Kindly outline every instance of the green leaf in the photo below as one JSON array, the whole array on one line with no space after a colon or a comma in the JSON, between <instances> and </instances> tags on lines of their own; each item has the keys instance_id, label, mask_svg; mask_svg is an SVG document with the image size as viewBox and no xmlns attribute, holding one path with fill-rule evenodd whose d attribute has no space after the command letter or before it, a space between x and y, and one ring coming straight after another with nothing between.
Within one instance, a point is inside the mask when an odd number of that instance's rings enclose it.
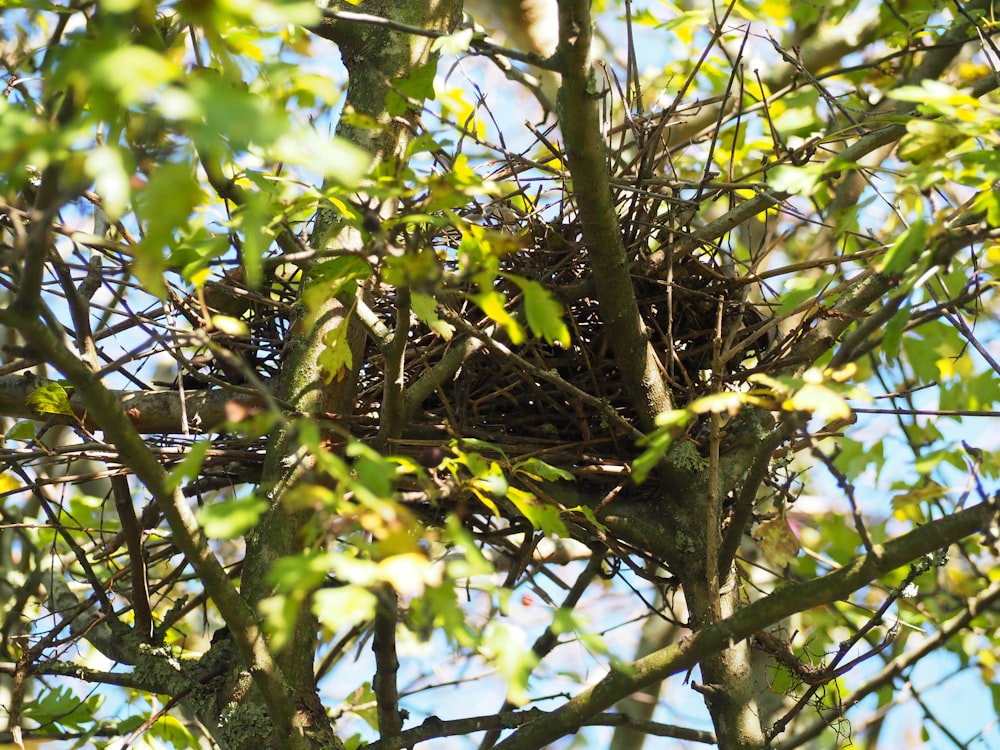
<instances>
[{"instance_id":1,"label":"green leaf","mask_svg":"<svg viewBox=\"0 0 1000 750\"><path fill-rule=\"evenodd\" d=\"M336 296L352 282L369 277L372 271L367 261L360 257L352 255L346 255L319 263L309 270L306 280L306 288L303 294L307 295L306 304L311 309L320 307L328 298Z\"/></svg>"},{"instance_id":2,"label":"green leaf","mask_svg":"<svg viewBox=\"0 0 1000 750\"><path fill-rule=\"evenodd\" d=\"M512 344L516 346L522 344L525 339L523 328L517 321L506 309L507 298L497 290L471 296L489 318L503 327Z\"/></svg>"},{"instance_id":3,"label":"green leaf","mask_svg":"<svg viewBox=\"0 0 1000 750\"><path fill-rule=\"evenodd\" d=\"M528 699L527 688L528 679L538 660L537 655L531 650L526 641L524 632L516 627L497 620L489 622L483 632L481 649L485 656L494 662L506 679L507 689L507 699L514 705L521 705Z\"/></svg>"},{"instance_id":4,"label":"green leaf","mask_svg":"<svg viewBox=\"0 0 1000 750\"><path fill-rule=\"evenodd\" d=\"M410 105L408 99L419 103L425 100L434 98L434 80L436 73L437 59L436 58L414 68L406 75L392 80L393 88L386 98L386 108L388 113L395 117L404 115Z\"/></svg>"},{"instance_id":5,"label":"green leaf","mask_svg":"<svg viewBox=\"0 0 1000 750\"><path fill-rule=\"evenodd\" d=\"M300 601L295 597L283 595L275 595L261 600L258 604L258 609L263 618L265 628L270 637L269 646L276 651L281 651L287 644L294 631L300 608Z\"/></svg>"},{"instance_id":6,"label":"green leaf","mask_svg":"<svg viewBox=\"0 0 1000 750\"><path fill-rule=\"evenodd\" d=\"M535 281L521 278L514 276L509 276L520 288L524 295L525 309L528 324L533 333L548 343L557 345L564 349L569 349L571 342L569 331L562 318L563 312L562 307L542 285Z\"/></svg>"},{"instance_id":7,"label":"green leaf","mask_svg":"<svg viewBox=\"0 0 1000 750\"><path fill-rule=\"evenodd\" d=\"M5 439L12 440L31 440L35 438L36 432L35 423L27 420L19 420L6 432Z\"/></svg>"},{"instance_id":8,"label":"green leaf","mask_svg":"<svg viewBox=\"0 0 1000 750\"><path fill-rule=\"evenodd\" d=\"M162 741L179 750L186 748L198 747L200 743L199 739L187 729L185 725L177 718L169 714L162 714L157 717L156 721L151 723L146 732L148 736Z\"/></svg>"},{"instance_id":9,"label":"green leaf","mask_svg":"<svg viewBox=\"0 0 1000 750\"><path fill-rule=\"evenodd\" d=\"M103 696L91 694L86 699L80 699L68 687L58 687L53 689L42 688L37 698L26 702L22 710L22 716L42 726L49 725L57 729L74 730L82 730L92 725L93 717L103 702Z\"/></svg>"},{"instance_id":10,"label":"green leaf","mask_svg":"<svg viewBox=\"0 0 1000 750\"><path fill-rule=\"evenodd\" d=\"M641 484L647 477L649 473L666 453L673 443L675 439L694 415L692 411L685 409L679 409L665 412L657 416L656 421L658 428L641 439L638 445L645 448L641 454L632 461L632 480L637 484Z\"/></svg>"},{"instance_id":11,"label":"green leaf","mask_svg":"<svg viewBox=\"0 0 1000 750\"><path fill-rule=\"evenodd\" d=\"M68 393L63 386L55 382L50 382L41 386L27 396L26 405L34 411L40 414L56 414L68 416L77 419L76 415L70 403Z\"/></svg>"},{"instance_id":12,"label":"green leaf","mask_svg":"<svg viewBox=\"0 0 1000 750\"><path fill-rule=\"evenodd\" d=\"M799 195L805 197L811 196L822 183L826 173L825 165L821 163L810 163L802 166L779 165L768 172L768 184L775 190L792 195Z\"/></svg>"},{"instance_id":13,"label":"green leaf","mask_svg":"<svg viewBox=\"0 0 1000 750\"><path fill-rule=\"evenodd\" d=\"M674 437L671 431L662 429L650 434L643 442L645 449L632 463L632 479L635 484L641 484L647 477L650 472L665 454L673 442Z\"/></svg>"},{"instance_id":14,"label":"green leaf","mask_svg":"<svg viewBox=\"0 0 1000 750\"><path fill-rule=\"evenodd\" d=\"M353 365L353 354L348 337L349 327L348 322L349 314L340 324L325 333L322 340L324 347L317 359L321 369L324 382L328 384L343 378Z\"/></svg>"},{"instance_id":15,"label":"green leaf","mask_svg":"<svg viewBox=\"0 0 1000 750\"><path fill-rule=\"evenodd\" d=\"M185 480L192 481L199 476L205 457L211 445L210 440L201 440L193 443L182 461L168 473L171 489L181 486Z\"/></svg>"},{"instance_id":16,"label":"green leaf","mask_svg":"<svg viewBox=\"0 0 1000 750\"><path fill-rule=\"evenodd\" d=\"M511 501L522 515L537 529L548 535L561 536L567 536L567 530L560 516L560 509L537 499L534 495L511 486L507 492L506 498Z\"/></svg>"},{"instance_id":17,"label":"green leaf","mask_svg":"<svg viewBox=\"0 0 1000 750\"><path fill-rule=\"evenodd\" d=\"M450 341L455 331L455 327L441 319L436 312L437 304L435 299L430 295L418 292L411 292L411 306L417 317L433 331L446 341Z\"/></svg>"},{"instance_id":18,"label":"green leaf","mask_svg":"<svg viewBox=\"0 0 1000 750\"><path fill-rule=\"evenodd\" d=\"M536 457L530 457L514 464L512 468L512 474L522 473L537 481L555 481L560 480L575 481L576 477L570 472L564 469L553 466Z\"/></svg>"},{"instance_id":19,"label":"green leaf","mask_svg":"<svg viewBox=\"0 0 1000 750\"><path fill-rule=\"evenodd\" d=\"M180 77L181 73L180 67L163 54L159 54L147 47L135 45L115 48L95 59L93 63L92 74L101 84L115 91L119 105L132 105L154 100L158 95L160 87Z\"/></svg>"},{"instance_id":20,"label":"green leaf","mask_svg":"<svg viewBox=\"0 0 1000 750\"><path fill-rule=\"evenodd\" d=\"M927 225L923 219L916 219L896 241L889 249L883 261L883 272L890 275L900 274L909 267L913 260L926 246Z\"/></svg>"},{"instance_id":21,"label":"green leaf","mask_svg":"<svg viewBox=\"0 0 1000 750\"><path fill-rule=\"evenodd\" d=\"M322 135L313 129L297 128L295 130L278 138L270 150L272 158L278 161L305 166L334 181L342 187L349 188L355 187L368 174L373 159L369 153L343 138L335 136Z\"/></svg>"},{"instance_id":22,"label":"green leaf","mask_svg":"<svg viewBox=\"0 0 1000 750\"><path fill-rule=\"evenodd\" d=\"M900 159L917 164L944 158L949 151L965 142L969 137L964 131L952 124L938 120L912 119L906 125L907 134L900 139L897 154Z\"/></svg>"},{"instance_id":23,"label":"green leaf","mask_svg":"<svg viewBox=\"0 0 1000 750\"><path fill-rule=\"evenodd\" d=\"M257 524L260 517L269 507L268 501L252 495L245 498L227 500L209 503L200 508L196 516L207 537L215 539L234 539L242 536Z\"/></svg>"},{"instance_id":24,"label":"green leaf","mask_svg":"<svg viewBox=\"0 0 1000 750\"><path fill-rule=\"evenodd\" d=\"M195 208L203 201L205 194L195 175L195 168L192 163L181 161L170 161L158 166L151 174L149 180L137 193L134 200L136 214L144 228L143 237L135 248L133 270L146 292L163 298L166 294L162 275L168 265L163 249L177 246L179 236L188 225ZM197 264L203 268L209 262L211 253L197 257ZM225 244L214 246L216 250L225 250ZM209 244L206 249L210 251L213 246Z\"/></svg>"}]
</instances>

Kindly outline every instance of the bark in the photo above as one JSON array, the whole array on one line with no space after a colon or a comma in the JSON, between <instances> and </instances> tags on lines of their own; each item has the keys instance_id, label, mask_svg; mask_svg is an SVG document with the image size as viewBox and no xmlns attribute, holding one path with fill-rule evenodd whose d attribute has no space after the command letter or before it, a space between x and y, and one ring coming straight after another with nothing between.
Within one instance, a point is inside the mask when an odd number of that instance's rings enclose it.
<instances>
[{"instance_id":1,"label":"bark","mask_svg":"<svg viewBox=\"0 0 1000 750\"><path fill-rule=\"evenodd\" d=\"M876 545L871 553L859 556L835 571L804 583L788 586L736 611L731 615L694 633L690 638L655 652L630 664L628 671L613 670L595 685L581 692L558 709L516 731L497 746L497 750L525 750L543 747L561 737L574 732L591 717L595 716L626 696L667 677L685 672L707 659L792 614L842 599L878 578L925 555L941 550L969 535L987 528L997 513L996 506L990 501L932 522L882 545Z\"/></svg>"},{"instance_id":2,"label":"bark","mask_svg":"<svg viewBox=\"0 0 1000 750\"><path fill-rule=\"evenodd\" d=\"M345 120L338 126L337 134L370 151L377 169L395 169L413 132L412 111L403 117L389 118L385 104L395 79L432 60L431 39L357 22L331 18L317 32L338 44L349 78L345 109L374 119L381 127L375 130L359 128ZM318 309L298 309L292 323L276 396L300 414L349 415L353 410L356 383L363 356L366 333L356 313L357 297L349 293L332 296ZM248 537L241 592L253 607L275 592L267 577L276 560L301 551L311 512L288 513L281 501L309 468L308 459L299 459L294 423L282 427L270 441L261 483L273 505ZM342 747L319 700L313 671L319 627L307 604L301 608L290 643L276 656L296 708L293 730L301 739L301 747ZM351 9L423 29L448 31L456 24L460 3L455 0L412 0L406 3L372 0ZM360 246L360 238L343 230L333 211L319 210L310 244L320 250L335 241L345 247ZM331 378L320 361L330 333L345 325L352 355L349 370ZM394 717L385 724L390 732L399 732L398 705L379 705L380 714ZM240 698L245 682L230 675L232 696ZM381 649L395 626L395 621L381 624ZM266 747L282 747L287 739L275 733ZM396 677L380 673L380 685ZM365 284L359 284L356 295L362 295ZM395 696L393 689L382 694ZM253 700L253 691L244 697Z\"/></svg>"}]
</instances>

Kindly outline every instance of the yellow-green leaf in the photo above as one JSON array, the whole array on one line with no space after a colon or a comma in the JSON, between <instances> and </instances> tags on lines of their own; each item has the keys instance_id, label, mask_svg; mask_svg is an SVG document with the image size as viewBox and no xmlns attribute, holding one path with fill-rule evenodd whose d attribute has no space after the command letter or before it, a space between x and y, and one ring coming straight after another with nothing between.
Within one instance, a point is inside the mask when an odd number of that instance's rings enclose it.
<instances>
[{"instance_id":1,"label":"yellow-green leaf","mask_svg":"<svg viewBox=\"0 0 1000 750\"><path fill-rule=\"evenodd\" d=\"M949 151L964 142L968 136L963 130L947 122L915 119L908 122L906 126L907 133L900 141L897 153L900 159L914 163L920 163L943 157Z\"/></svg>"},{"instance_id":2,"label":"yellow-green leaf","mask_svg":"<svg viewBox=\"0 0 1000 750\"><path fill-rule=\"evenodd\" d=\"M413 292L411 296L411 305L414 312L421 321L446 341L450 341L454 333L455 328L437 315L436 308L436 302L433 297L425 293Z\"/></svg>"},{"instance_id":3,"label":"yellow-green leaf","mask_svg":"<svg viewBox=\"0 0 1000 750\"><path fill-rule=\"evenodd\" d=\"M509 314L505 307L506 298L500 292L493 291L475 295L474 300L484 312L495 322L503 326L512 344L519 345L524 341L525 337L523 329L519 323Z\"/></svg>"},{"instance_id":4,"label":"yellow-green leaf","mask_svg":"<svg viewBox=\"0 0 1000 750\"><path fill-rule=\"evenodd\" d=\"M207 537L215 539L233 539L241 536L256 525L260 517L269 508L269 503L263 499L252 496L246 498L220 501L207 504L198 511L198 519Z\"/></svg>"},{"instance_id":5,"label":"yellow-green leaf","mask_svg":"<svg viewBox=\"0 0 1000 750\"><path fill-rule=\"evenodd\" d=\"M54 382L50 382L43 385L31 393L26 400L27 405L34 411L41 414L59 414L76 418L76 415L70 403L68 393L62 385Z\"/></svg>"},{"instance_id":6,"label":"yellow-green leaf","mask_svg":"<svg viewBox=\"0 0 1000 750\"><path fill-rule=\"evenodd\" d=\"M513 278L524 294L525 311L529 327L535 335L552 344L568 349L571 343L569 331L562 318L563 310L561 306L543 286L535 281L517 278Z\"/></svg>"},{"instance_id":7,"label":"yellow-green leaf","mask_svg":"<svg viewBox=\"0 0 1000 750\"><path fill-rule=\"evenodd\" d=\"M844 398L839 394L824 385L816 383L807 383L785 403L786 408L795 411L803 411L813 414L826 421L850 418L852 412Z\"/></svg>"},{"instance_id":8,"label":"yellow-green leaf","mask_svg":"<svg viewBox=\"0 0 1000 750\"><path fill-rule=\"evenodd\" d=\"M798 555L800 548L798 540L784 515L759 524L754 535L757 540L761 550L768 562L781 569L791 562Z\"/></svg>"}]
</instances>

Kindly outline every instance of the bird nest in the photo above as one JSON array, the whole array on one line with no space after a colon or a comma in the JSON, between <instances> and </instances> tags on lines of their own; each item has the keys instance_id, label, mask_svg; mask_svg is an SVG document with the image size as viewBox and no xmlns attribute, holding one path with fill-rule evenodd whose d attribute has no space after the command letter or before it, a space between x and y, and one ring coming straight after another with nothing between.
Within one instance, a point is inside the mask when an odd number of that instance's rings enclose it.
<instances>
[{"instance_id":1,"label":"bird nest","mask_svg":"<svg viewBox=\"0 0 1000 750\"><path fill-rule=\"evenodd\" d=\"M622 463L635 455L634 421L596 295L575 198L559 174L542 175L538 195L557 195L555 203L529 214L515 198L526 191L526 165L508 159L502 170L518 188L513 195L485 206L472 204L461 221L480 226L509 249L501 255L493 289L507 297L506 309L516 319L525 320L522 290L511 276L540 283L560 305L571 337L568 348L531 337L517 344L473 300L482 290L482 277L470 273L458 251L454 223L430 230L418 238L406 236L406 227L389 240L389 246L435 248L443 285L435 291L439 315L460 330L447 340L413 315L405 355L405 383L431 378L434 386L394 447L401 450L458 437L486 439L513 456L540 453L565 456L568 464ZM719 247L691 241L691 221L699 204L679 197L685 190L636 174L657 166L666 156L644 157L631 142L622 141L608 153L623 240L630 258L639 310L676 405L682 405L716 387L738 387L761 352L767 326L757 308L746 301L747 283L733 272L734 263ZM295 297L292 286L267 300L248 289L241 290L250 302L252 336L237 345L255 354L258 368L269 374L276 372ZM372 437L382 408L386 367L382 350L369 338L360 372L355 413L356 437ZM397 319L397 288L386 283L367 290L365 302L379 319L391 323ZM477 341L459 366L442 377L435 367L471 337ZM659 121L652 117L644 126L655 133ZM712 197L703 186L690 192Z\"/></svg>"}]
</instances>

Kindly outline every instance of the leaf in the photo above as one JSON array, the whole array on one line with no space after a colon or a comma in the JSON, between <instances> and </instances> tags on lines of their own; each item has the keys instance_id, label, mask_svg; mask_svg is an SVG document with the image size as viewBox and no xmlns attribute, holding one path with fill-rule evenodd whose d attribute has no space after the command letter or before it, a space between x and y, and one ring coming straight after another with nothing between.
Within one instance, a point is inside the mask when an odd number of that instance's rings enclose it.
<instances>
[{"instance_id":1,"label":"leaf","mask_svg":"<svg viewBox=\"0 0 1000 750\"><path fill-rule=\"evenodd\" d=\"M321 369L324 382L329 384L344 377L353 365L353 353L347 337L349 329L348 321L346 317L340 324L328 331L323 337L324 348L317 359Z\"/></svg>"},{"instance_id":2,"label":"leaf","mask_svg":"<svg viewBox=\"0 0 1000 750\"><path fill-rule=\"evenodd\" d=\"M370 154L347 140L338 136L321 135L313 129L297 128L295 130L279 137L270 149L272 157L276 160L305 166L334 181L342 187L350 188L356 186L369 172L372 161Z\"/></svg>"},{"instance_id":3,"label":"leaf","mask_svg":"<svg viewBox=\"0 0 1000 750\"><path fill-rule=\"evenodd\" d=\"M456 328L440 318L436 313L437 302L431 295L419 292L411 292L411 306L417 317L433 331L446 341L450 341Z\"/></svg>"},{"instance_id":4,"label":"leaf","mask_svg":"<svg viewBox=\"0 0 1000 750\"><path fill-rule=\"evenodd\" d=\"M371 266L363 258L353 255L345 255L326 261L317 264L310 269L305 281L306 285L305 295L307 295L306 304L311 309L318 308L331 297L337 296L342 290L349 288L349 284L368 277L372 271Z\"/></svg>"},{"instance_id":5,"label":"leaf","mask_svg":"<svg viewBox=\"0 0 1000 750\"><path fill-rule=\"evenodd\" d=\"M842 396L824 385L818 384L806 384L794 394L792 398L785 402L785 407L795 411L802 411L810 413L827 422L843 419L849 419L852 413L850 407Z\"/></svg>"},{"instance_id":6,"label":"leaf","mask_svg":"<svg viewBox=\"0 0 1000 750\"><path fill-rule=\"evenodd\" d=\"M909 267L913 260L926 246L927 225L923 219L918 219L898 238L889 249L883 261L883 272L890 275L900 274Z\"/></svg>"},{"instance_id":7,"label":"leaf","mask_svg":"<svg viewBox=\"0 0 1000 750\"><path fill-rule=\"evenodd\" d=\"M643 442L645 449L632 463L632 479L635 484L641 484L673 443L674 435L672 431L667 429L660 429L649 435Z\"/></svg>"},{"instance_id":8,"label":"leaf","mask_svg":"<svg viewBox=\"0 0 1000 750\"><path fill-rule=\"evenodd\" d=\"M161 714L149 726L146 732L149 737L158 739L177 749L198 747L200 742L180 720L169 714Z\"/></svg>"},{"instance_id":9,"label":"leaf","mask_svg":"<svg viewBox=\"0 0 1000 750\"><path fill-rule=\"evenodd\" d=\"M0 493L5 495L13 492L23 487L20 481L8 473L0 473Z\"/></svg>"},{"instance_id":10,"label":"leaf","mask_svg":"<svg viewBox=\"0 0 1000 750\"><path fill-rule=\"evenodd\" d=\"M122 216L131 197L131 179L132 169L125 152L116 146L101 145L87 155L85 165L86 172L94 181L95 192L102 198L101 206L111 223L116 222Z\"/></svg>"},{"instance_id":11,"label":"leaf","mask_svg":"<svg viewBox=\"0 0 1000 750\"><path fill-rule=\"evenodd\" d=\"M528 679L538 660L537 655L528 647L523 630L511 624L493 620L487 624L483 634L481 649L486 657L495 662L501 673L505 676L507 684L507 699L516 706L521 705L528 699L527 688Z\"/></svg>"},{"instance_id":12,"label":"leaf","mask_svg":"<svg viewBox=\"0 0 1000 750\"><path fill-rule=\"evenodd\" d=\"M825 165L820 163L812 163L801 166L779 165L768 172L768 184L775 190L785 193L807 197L813 194L822 183L826 175Z\"/></svg>"},{"instance_id":13,"label":"leaf","mask_svg":"<svg viewBox=\"0 0 1000 750\"><path fill-rule=\"evenodd\" d=\"M692 411L685 409L678 409L660 413L656 418L657 429L645 436L639 441L639 445L645 449L632 463L632 480L637 484L643 483L650 472L672 445L675 439L694 415Z\"/></svg>"},{"instance_id":14,"label":"leaf","mask_svg":"<svg viewBox=\"0 0 1000 750\"><path fill-rule=\"evenodd\" d=\"M19 420L6 432L5 439L10 440L31 440L35 438L36 432L35 423L27 420Z\"/></svg>"},{"instance_id":15,"label":"leaf","mask_svg":"<svg viewBox=\"0 0 1000 750\"><path fill-rule=\"evenodd\" d=\"M503 327L512 344L519 345L524 342L525 337L523 329L516 319L512 317L505 307L507 300L504 295L496 291L492 291L484 293L473 295L473 299L490 319Z\"/></svg>"},{"instance_id":16,"label":"leaf","mask_svg":"<svg viewBox=\"0 0 1000 750\"><path fill-rule=\"evenodd\" d=\"M432 46L432 50L438 52L443 55L458 55L468 50L473 37L474 29L470 26L453 33L439 37L435 40Z\"/></svg>"},{"instance_id":17,"label":"leaf","mask_svg":"<svg viewBox=\"0 0 1000 750\"><path fill-rule=\"evenodd\" d=\"M169 485L172 490L180 486L186 480L191 482L199 476L205 457L211 445L210 440L201 440L193 443L182 461L169 472Z\"/></svg>"},{"instance_id":18,"label":"leaf","mask_svg":"<svg viewBox=\"0 0 1000 750\"><path fill-rule=\"evenodd\" d=\"M444 571L444 566L430 562L426 556L420 553L412 552L396 555L392 555L378 562L378 566L381 578L388 583L402 596L411 597L421 596L428 586L439 586L442 582Z\"/></svg>"},{"instance_id":19,"label":"leaf","mask_svg":"<svg viewBox=\"0 0 1000 750\"><path fill-rule=\"evenodd\" d=\"M386 110L391 116L396 117L404 115L410 106L410 101L419 102L434 98L434 80L436 72L436 58L414 68L406 75L392 80L393 88L386 97Z\"/></svg>"},{"instance_id":20,"label":"leaf","mask_svg":"<svg viewBox=\"0 0 1000 750\"><path fill-rule=\"evenodd\" d=\"M555 481L560 480L575 481L575 476L570 472L564 469L553 466L536 457L531 457L517 462L512 468L513 474L522 473L537 481Z\"/></svg>"},{"instance_id":21,"label":"leaf","mask_svg":"<svg viewBox=\"0 0 1000 750\"><path fill-rule=\"evenodd\" d=\"M547 535L566 536L568 532L562 520L559 508L538 499L532 494L510 486L506 496L515 506L518 510L534 527Z\"/></svg>"},{"instance_id":22,"label":"leaf","mask_svg":"<svg viewBox=\"0 0 1000 750\"><path fill-rule=\"evenodd\" d=\"M897 154L900 159L916 164L944 158L947 153L967 140L968 136L964 131L952 124L938 120L911 119L906 126L907 134L900 139Z\"/></svg>"},{"instance_id":23,"label":"leaf","mask_svg":"<svg viewBox=\"0 0 1000 750\"><path fill-rule=\"evenodd\" d=\"M786 518L783 515L757 525L754 535L766 560L774 566L783 570L799 553L800 545Z\"/></svg>"},{"instance_id":24,"label":"leaf","mask_svg":"<svg viewBox=\"0 0 1000 750\"><path fill-rule=\"evenodd\" d=\"M246 337L250 335L250 330L246 322L237 318L225 315L212 315L211 320L212 326L220 331L234 337Z\"/></svg>"},{"instance_id":25,"label":"leaf","mask_svg":"<svg viewBox=\"0 0 1000 750\"><path fill-rule=\"evenodd\" d=\"M55 382L50 382L41 386L27 396L26 405L34 411L40 414L56 414L69 416L77 421L77 417L70 403L68 393L63 386Z\"/></svg>"},{"instance_id":26,"label":"leaf","mask_svg":"<svg viewBox=\"0 0 1000 750\"><path fill-rule=\"evenodd\" d=\"M261 516L269 507L268 501L252 495L245 498L211 502L199 509L197 517L207 537L214 539L234 539L242 536L257 524Z\"/></svg>"},{"instance_id":27,"label":"leaf","mask_svg":"<svg viewBox=\"0 0 1000 750\"><path fill-rule=\"evenodd\" d=\"M524 296L525 312L529 327L535 335L541 338L550 344L557 345L564 349L568 349L571 344L570 333L562 318L563 314L562 306L554 299L549 291L536 281L509 276L519 286Z\"/></svg>"}]
</instances>

